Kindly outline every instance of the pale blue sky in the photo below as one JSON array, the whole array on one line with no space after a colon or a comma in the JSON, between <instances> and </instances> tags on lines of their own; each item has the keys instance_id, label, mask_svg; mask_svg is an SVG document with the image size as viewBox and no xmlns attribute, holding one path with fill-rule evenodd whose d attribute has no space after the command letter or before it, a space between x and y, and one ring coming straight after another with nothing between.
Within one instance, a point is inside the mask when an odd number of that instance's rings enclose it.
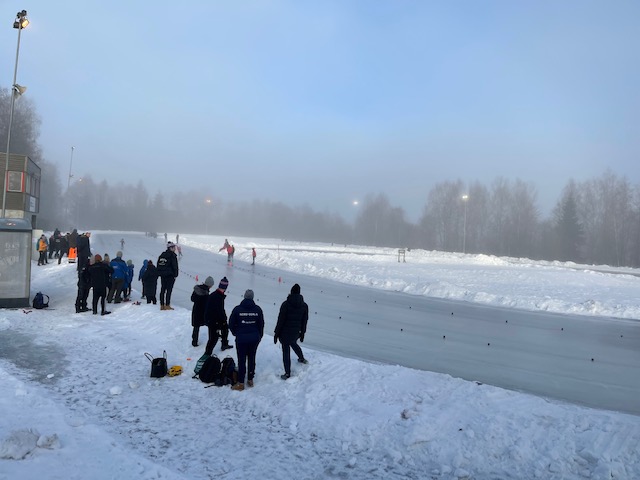
<instances>
[{"instance_id":1,"label":"pale blue sky","mask_svg":"<svg viewBox=\"0 0 640 480\"><path fill-rule=\"evenodd\" d=\"M42 118L41 141L46 158L58 164L66 187L71 147L75 145L73 173L77 178L89 172L95 180L134 183L141 179L151 192L207 187L213 196L232 200L260 198L352 216L351 201L368 193L387 193L393 205L403 207L411 220L417 220L431 186L444 180L491 183L497 176L533 182L537 188L542 211L547 213L569 178L581 180L601 175L607 168L640 184L637 156L640 143L640 72L638 64L640 1L544 1L241 1L27 1L1 0L0 13L6 26L0 29L0 85L8 87L12 80L17 33L11 26L17 10L27 9L32 23L22 36L18 82L26 87Z\"/></svg>"}]
</instances>

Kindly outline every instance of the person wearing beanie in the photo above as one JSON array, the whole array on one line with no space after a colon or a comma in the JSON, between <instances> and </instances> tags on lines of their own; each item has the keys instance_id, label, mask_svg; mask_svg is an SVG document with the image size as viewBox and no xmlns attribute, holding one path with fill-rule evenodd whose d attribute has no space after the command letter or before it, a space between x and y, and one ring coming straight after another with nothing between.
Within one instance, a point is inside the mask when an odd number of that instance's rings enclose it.
<instances>
[{"instance_id":1,"label":"person wearing beanie","mask_svg":"<svg viewBox=\"0 0 640 480\"><path fill-rule=\"evenodd\" d=\"M303 343L306 331L308 319L308 306L304 301L299 284L295 284L291 289L291 292L285 301L281 305L274 334L274 345L279 339L282 346L284 368L285 373L280 377L285 380L291 376L291 366L290 349L293 349L298 358L298 362L304 364L309 363L304 357L301 347L297 343L298 338Z\"/></svg>"},{"instance_id":2,"label":"person wearing beanie","mask_svg":"<svg viewBox=\"0 0 640 480\"><path fill-rule=\"evenodd\" d=\"M157 304L157 300L156 296L157 290L157 281L158 277L157 270L151 259L148 259L145 271L142 276L143 288L144 293L147 300L147 305L152 303L155 305Z\"/></svg>"},{"instance_id":3,"label":"person wearing beanie","mask_svg":"<svg viewBox=\"0 0 640 480\"><path fill-rule=\"evenodd\" d=\"M244 298L239 305L234 308L229 318L229 328L235 337L236 342L238 373L238 382L230 388L234 390L244 390L245 374L247 377L247 383L249 387L253 387L254 381L256 362L256 354L258 346L263 336L264 330L264 317L262 309L255 303L253 290L247 289L244 294Z\"/></svg>"},{"instance_id":4,"label":"person wearing beanie","mask_svg":"<svg viewBox=\"0 0 640 480\"><path fill-rule=\"evenodd\" d=\"M96 254L94 258L94 262L88 269L90 280L90 284L93 289L92 308L94 316L98 313L97 307L99 301L101 305L101 315L106 315L111 312L105 310L105 304L106 294L109 278L113 271L113 269L108 262L103 261L102 255Z\"/></svg>"},{"instance_id":5,"label":"person wearing beanie","mask_svg":"<svg viewBox=\"0 0 640 480\"><path fill-rule=\"evenodd\" d=\"M161 310L174 310L171 306L171 296L175 280L179 273L177 256L175 252L175 245L170 240L167 244L167 248L159 257L157 263L157 272L161 281L160 298Z\"/></svg>"},{"instance_id":6,"label":"person wearing beanie","mask_svg":"<svg viewBox=\"0 0 640 480\"><path fill-rule=\"evenodd\" d=\"M227 317L224 306L224 301L226 297L225 292L229 284L228 278L224 277L219 284L218 288L214 292L209 295L205 309L205 322L208 327L209 332L209 336L205 350L205 354L212 355L213 351L220 337L222 342L221 347L222 351L232 348L228 342L228 328Z\"/></svg>"},{"instance_id":7,"label":"person wearing beanie","mask_svg":"<svg viewBox=\"0 0 640 480\"><path fill-rule=\"evenodd\" d=\"M192 346L197 348L199 339L199 333L200 327L205 325L205 309L208 298L209 297L210 289L214 284L214 279L209 275L205 280L203 284L194 286L194 287L191 297L193 304L191 316L192 332Z\"/></svg>"},{"instance_id":8,"label":"person wearing beanie","mask_svg":"<svg viewBox=\"0 0 640 480\"><path fill-rule=\"evenodd\" d=\"M108 293L107 300L108 304L113 302L117 304L122 302L123 294L125 291L125 283L128 273L128 268L126 262L121 257L123 252L118 251L115 258L109 263L113 269L113 272L111 276L111 288Z\"/></svg>"},{"instance_id":9,"label":"person wearing beanie","mask_svg":"<svg viewBox=\"0 0 640 480\"><path fill-rule=\"evenodd\" d=\"M132 288L132 283L133 283L135 267L131 259L126 261L127 268L124 285L124 301L129 301L130 299Z\"/></svg>"}]
</instances>

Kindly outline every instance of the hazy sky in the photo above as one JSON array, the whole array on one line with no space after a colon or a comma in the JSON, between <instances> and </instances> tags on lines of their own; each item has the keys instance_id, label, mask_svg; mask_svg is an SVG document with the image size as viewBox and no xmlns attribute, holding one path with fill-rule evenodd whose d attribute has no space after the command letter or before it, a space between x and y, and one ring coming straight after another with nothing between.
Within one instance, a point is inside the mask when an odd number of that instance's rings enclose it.
<instances>
[{"instance_id":1,"label":"hazy sky","mask_svg":"<svg viewBox=\"0 0 640 480\"><path fill-rule=\"evenodd\" d=\"M141 179L151 193L205 187L212 196L232 200L262 198L353 216L352 200L384 191L394 206L404 207L410 220L417 220L432 185L445 180L490 183L498 176L535 183L543 212L549 209L570 177L579 181L601 175L607 168L640 184L637 156L640 143L640 70L638 62L640 2L635 1L345 1L119 1L1 1L0 85L7 88L12 80L18 31L10 28L18 10L27 9L31 25L22 33L18 83L25 86L42 119L40 139L46 159L58 164L66 187L72 145L74 179L89 173L97 181L136 183Z\"/></svg>"}]
</instances>

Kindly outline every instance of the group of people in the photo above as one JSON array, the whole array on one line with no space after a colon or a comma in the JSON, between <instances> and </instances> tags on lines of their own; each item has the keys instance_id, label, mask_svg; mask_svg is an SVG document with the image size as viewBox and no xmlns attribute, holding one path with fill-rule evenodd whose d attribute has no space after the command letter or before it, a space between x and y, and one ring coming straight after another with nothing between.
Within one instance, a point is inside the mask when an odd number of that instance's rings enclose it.
<instances>
[{"instance_id":1,"label":"group of people","mask_svg":"<svg viewBox=\"0 0 640 480\"><path fill-rule=\"evenodd\" d=\"M37 249L39 253L38 266L50 263L47 261L54 258L58 258L58 264L61 264L62 259L66 254L70 262L75 261L78 255L86 253L86 238L90 237L90 232L86 232L79 234L76 228L72 232L63 234L56 228L53 234L49 237L43 234L40 237L37 242ZM80 248L84 248L81 253Z\"/></svg>"},{"instance_id":2,"label":"group of people","mask_svg":"<svg viewBox=\"0 0 640 480\"><path fill-rule=\"evenodd\" d=\"M210 275L204 283L195 286L190 299L193 303L192 314L192 346L198 347L200 327L207 326L209 335L205 351L205 355L211 355L219 339L221 339L221 351L233 348L229 343L228 336L230 330L235 339L238 370L238 381L231 388L235 390L244 390L246 377L248 387L253 387L255 374L257 349L264 333L264 315L261 307L255 303L253 290L247 289L240 304L234 307L228 319L225 310L224 303L229 282L225 276L219 283L217 289L209 293L215 282ZM282 346L284 373L280 377L285 380L291 377L291 348L297 356L299 363L308 364L297 341L303 342L308 322L308 306L304 301L299 284L294 284L287 298L281 305L274 334L274 343L280 342Z\"/></svg>"}]
</instances>

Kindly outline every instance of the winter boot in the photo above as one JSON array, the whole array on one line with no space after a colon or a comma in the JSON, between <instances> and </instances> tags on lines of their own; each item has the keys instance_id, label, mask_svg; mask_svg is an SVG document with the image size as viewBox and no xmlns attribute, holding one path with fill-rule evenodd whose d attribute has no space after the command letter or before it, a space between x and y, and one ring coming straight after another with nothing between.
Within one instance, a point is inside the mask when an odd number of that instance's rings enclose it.
<instances>
[{"instance_id":1,"label":"winter boot","mask_svg":"<svg viewBox=\"0 0 640 480\"><path fill-rule=\"evenodd\" d=\"M254 383L253 379L249 379L247 382L248 387L253 387L254 385Z\"/></svg>"},{"instance_id":2,"label":"winter boot","mask_svg":"<svg viewBox=\"0 0 640 480\"><path fill-rule=\"evenodd\" d=\"M281 375L280 378L284 380L286 380L290 378L290 374L284 373L286 374Z\"/></svg>"},{"instance_id":3,"label":"winter boot","mask_svg":"<svg viewBox=\"0 0 640 480\"><path fill-rule=\"evenodd\" d=\"M243 391L244 389L244 383L236 383L230 388L233 390L239 391Z\"/></svg>"}]
</instances>

